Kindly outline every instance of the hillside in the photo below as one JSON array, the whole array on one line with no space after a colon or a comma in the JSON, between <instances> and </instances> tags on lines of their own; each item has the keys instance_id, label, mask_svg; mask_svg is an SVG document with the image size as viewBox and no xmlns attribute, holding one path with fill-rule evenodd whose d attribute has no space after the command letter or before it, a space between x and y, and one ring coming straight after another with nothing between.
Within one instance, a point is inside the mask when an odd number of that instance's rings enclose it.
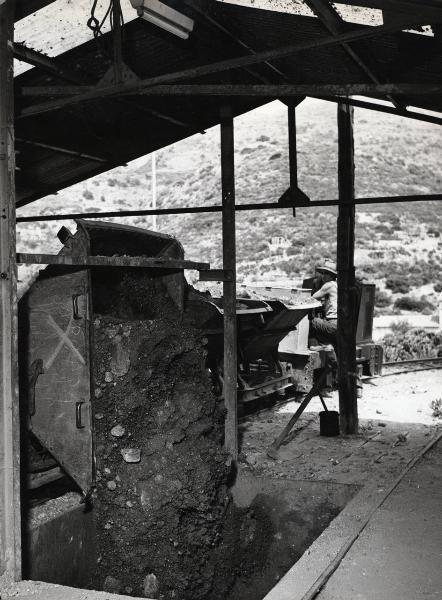
<instances>
[{"instance_id":1,"label":"hillside","mask_svg":"<svg viewBox=\"0 0 442 600\"><path fill-rule=\"evenodd\" d=\"M382 308L391 308L392 302L403 295L424 296L429 305L417 309L428 310L437 303L442 279L442 244L439 237L442 215L439 202L362 206L357 208L356 259L359 275L377 283L381 289L389 287L388 293L379 295ZM437 126L356 108L355 112L356 196L438 193L441 188L441 132ZM237 214L238 246L238 281L264 280L268 282L284 279L292 282L309 272L324 257L335 258L336 208L298 209L295 219L290 210L241 212ZM276 201L288 186L288 156L285 107L279 103L273 103L235 120L235 154L237 183L237 203ZM219 128L214 128L201 135L197 135L157 152L157 169L158 207L211 205L220 203ZM20 210L19 214L47 214L70 212L148 208L151 201L151 157L144 157L130 164L66 189ZM337 144L336 105L318 100L306 100L298 108L299 183L302 189L314 200L337 198ZM219 267L221 259L221 218L219 213L159 218L156 225L159 230L176 236L183 244L188 258L209 261L213 267ZM38 224L20 224L18 231L19 251L55 251L60 246L55 235L62 222L49 222ZM151 228L152 217L123 219L137 226ZM282 247L268 245L275 236L284 238Z\"/></svg>"}]
</instances>

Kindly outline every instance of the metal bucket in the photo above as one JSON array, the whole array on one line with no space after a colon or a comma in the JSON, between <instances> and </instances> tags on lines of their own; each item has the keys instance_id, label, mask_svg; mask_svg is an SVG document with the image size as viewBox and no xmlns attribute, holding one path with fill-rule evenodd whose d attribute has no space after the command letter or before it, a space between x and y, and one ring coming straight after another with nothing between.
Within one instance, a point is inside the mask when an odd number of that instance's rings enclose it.
<instances>
[{"instance_id":1,"label":"metal bucket","mask_svg":"<svg viewBox=\"0 0 442 600\"><path fill-rule=\"evenodd\" d=\"M340 434L339 423L339 413L336 411L322 411L319 413L320 421L320 435L323 436L329 436L327 437L337 436Z\"/></svg>"}]
</instances>

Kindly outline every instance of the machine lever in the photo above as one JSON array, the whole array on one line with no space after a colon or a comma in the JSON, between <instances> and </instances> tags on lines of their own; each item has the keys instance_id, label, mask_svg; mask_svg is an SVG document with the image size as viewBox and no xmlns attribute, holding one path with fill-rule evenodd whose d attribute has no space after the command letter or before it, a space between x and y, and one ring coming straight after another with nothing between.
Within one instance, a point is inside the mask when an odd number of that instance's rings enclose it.
<instances>
[{"instance_id":1,"label":"machine lever","mask_svg":"<svg viewBox=\"0 0 442 600\"><path fill-rule=\"evenodd\" d=\"M85 426L82 422L82 405L85 403L82 401L78 401L80 402L76 402L76 428L79 429L85 428Z\"/></svg>"},{"instance_id":2,"label":"machine lever","mask_svg":"<svg viewBox=\"0 0 442 600\"><path fill-rule=\"evenodd\" d=\"M30 367L30 372L31 372L29 384L29 415L34 417L36 410L35 395L35 391L37 380L40 374L44 374L43 361L41 358L38 358L33 361Z\"/></svg>"}]
</instances>

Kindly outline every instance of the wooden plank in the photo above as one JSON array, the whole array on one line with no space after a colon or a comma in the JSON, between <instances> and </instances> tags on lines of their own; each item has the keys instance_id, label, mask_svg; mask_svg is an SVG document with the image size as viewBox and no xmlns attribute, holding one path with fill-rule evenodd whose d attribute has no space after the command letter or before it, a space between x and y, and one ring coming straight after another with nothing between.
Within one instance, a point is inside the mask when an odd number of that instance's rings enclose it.
<instances>
[{"instance_id":1,"label":"wooden plank","mask_svg":"<svg viewBox=\"0 0 442 600\"><path fill-rule=\"evenodd\" d=\"M338 146L339 150L338 171L338 182L340 202L337 223L337 258L338 310L337 336L338 342L338 373L340 426L342 434L354 434L358 432L357 392L356 379L356 296L354 258L354 239L355 217L354 192L354 152L353 129L353 108L347 104L338 104Z\"/></svg>"},{"instance_id":2,"label":"wooden plank","mask_svg":"<svg viewBox=\"0 0 442 600\"><path fill-rule=\"evenodd\" d=\"M76 256L60 255L17 253L17 263L24 264L33 264L77 266L125 267L171 269L176 270L184 269L207 270L210 268L209 263L198 262L169 258L159 258L120 256Z\"/></svg>"},{"instance_id":3,"label":"wooden plank","mask_svg":"<svg viewBox=\"0 0 442 600\"><path fill-rule=\"evenodd\" d=\"M223 391L225 404L227 411L225 425L225 448L236 462L238 455L238 419L237 396L237 328L236 305L236 252L235 201L234 143L234 128L231 108L226 106L221 111L221 165L222 187L222 226L223 248L223 270L232 272L231 280L223 280L224 324L224 369L223 373L224 385Z\"/></svg>"},{"instance_id":4,"label":"wooden plank","mask_svg":"<svg viewBox=\"0 0 442 600\"><path fill-rule=\"evenodd\" d=\"M117 86L112 85L107 87L97 88L87 93L42 104L24 109L21 114L25 116L56 110L83 102L112 96L138 93L147 88L161 84L189 80L204 76L284 58L306 50L332 46L344 42L349 42L366 39L412 27L418 25L426 24L419 15L404 21L402 25L396 24L373 26L362 28L335 36L328 36L278 48L216 62L187 69Z\"/></svg>"},{"instance_id":5,"label":"wooden plank","mask_svg":"<svg viewBox=\"0 0 442 600\"><path fill-rule=\"evenodd\" d=\"M18 380L17 277L17 269L15 259L15 201L14 178L15 168L13 102L13 1L7 0L0 4L0 577L4 572L10 578L17 580L21 578L20 464L20 426Z\"/></svg>"}]
</instances>

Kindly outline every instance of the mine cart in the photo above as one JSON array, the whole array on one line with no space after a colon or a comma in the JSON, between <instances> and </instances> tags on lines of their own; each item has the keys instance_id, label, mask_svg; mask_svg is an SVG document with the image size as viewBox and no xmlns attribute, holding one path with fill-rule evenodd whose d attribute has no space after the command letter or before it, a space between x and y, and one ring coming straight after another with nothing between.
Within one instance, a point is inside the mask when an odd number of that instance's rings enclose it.
<instances>
[{"instance_id":1,"label":"mine cart","mask_svg":"<svg viewBox=\"0 0 442 600\"><path fill-rule=\"evenodd\" d=\"M292 311L300 310L303 314L296 324L296 328L289 332L279 343L279 359L282 364L291 364L295 383L295 390L299 392L307 392L311 387L315 377L324 366L329 352L326 347L315 346L312 350L309 346L309 315L322 305L311 297L312 290L308 286L313 280L308 278L304 282L305 288L289 288L265 286L243 286L242 291L263 299L270 305L277 299L285 304ZM376 286L372 284L358 284L358 311L356 335L356 357L359 373L369 377L382 375L383 350L382 346L373 342L372 334L373 330L373 318ZM332 379L330 375L328 383L332 385Z\"/></svg>"},{"instance_id":2,"label":"mine cart","mask_svg":"<svg viewBox=\"0 0 442 600\"><path fill-rule=\"evenodd\" d=\"M132 227L110 223L77 220L77 233L73 236L65 227L60 230L59 237L64 245L60 257L66 257L66 265L53 265L45 269L21 301L21 371L23 404L27 405L29 429L43 447L47 449L86 494L93 483L93 428L91 410L91 396L93 392L92 369L94 343L91 328L92 312L105 312L118 301L117 295L122 290L125 267L84 268L69 266L69 257L76 256L111 257L117 253L124 266L125 257L137 256L156 257L160 260L183 258L183 249L177 240L169 236ZM154 300L155 288L159 285L179 311L183 309L185 281L182 270L148 268L150 288L145 291L147 314L149 301ZM122 309L129 314L137 310L127 298Z\"/></svg>"},{"instance_id":3,"label":"mine cart","mask_svg":"<svg viewBox=\"0 0 442 600\"><path fill-rule=\"evenodd\" d=\"M275 393L284 394L284 390L291 388L296 384L293 368L290 362L280 360L278 348L283 339L291 332L295 331L302 319L315 307L321 306L319 302L310 298L307 302L288 305L279 300L260 300L241 297L237 299L236 307L237 321L238 365L238 398L240 403L246 403ZM193 296L187 303L188 308L194 315L199 327L203 330L209 341L208 365L212 373L215 387L222 396L223 380L223 305L222 298L207 297L202 294Z\"/></svg>"}]
</instances>

